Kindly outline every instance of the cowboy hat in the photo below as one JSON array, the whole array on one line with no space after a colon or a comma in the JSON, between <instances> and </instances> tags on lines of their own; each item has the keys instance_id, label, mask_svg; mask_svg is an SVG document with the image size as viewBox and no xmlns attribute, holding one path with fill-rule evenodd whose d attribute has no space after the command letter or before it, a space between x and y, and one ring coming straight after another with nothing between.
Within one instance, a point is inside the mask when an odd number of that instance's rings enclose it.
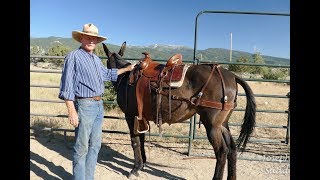
<instances>
[{"instance_id":1,"label":"cowboy hat","mask_svg":"<svg viewBox=\"0 0 320 180\"><path fill-rule=\"evenodd\" d=\"M99 43L107 39L106 37L100 36L98 34L98 28L94 25L92 23L88 23L83 26L83 30L81 31L72 31L72 35L73 39L74 39L79 42L81 43L81 36L82 34L90 36L97 37L97 43Z\"/></svg>"}]
</instances>

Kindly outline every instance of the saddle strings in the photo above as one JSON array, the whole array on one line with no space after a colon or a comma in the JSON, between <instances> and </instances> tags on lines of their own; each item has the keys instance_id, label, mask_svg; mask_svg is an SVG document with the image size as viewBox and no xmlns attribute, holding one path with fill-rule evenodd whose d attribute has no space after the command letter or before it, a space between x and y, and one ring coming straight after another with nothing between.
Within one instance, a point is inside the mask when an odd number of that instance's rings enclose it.
<instances>
[{"instance_id":1,"label":"saddle strings","mask_svg":"<svg viewBox=\"0 0 320 180\"><path fill-rule=\"evenodd\" d=\"M171 98L172 100L171 95L171 82L174 70L176 66L172 66L174 67L170 70L171 72L169 79L169 95L168 99L169 103L169 120L171 120Z\"/></svg>"}]
</instances>

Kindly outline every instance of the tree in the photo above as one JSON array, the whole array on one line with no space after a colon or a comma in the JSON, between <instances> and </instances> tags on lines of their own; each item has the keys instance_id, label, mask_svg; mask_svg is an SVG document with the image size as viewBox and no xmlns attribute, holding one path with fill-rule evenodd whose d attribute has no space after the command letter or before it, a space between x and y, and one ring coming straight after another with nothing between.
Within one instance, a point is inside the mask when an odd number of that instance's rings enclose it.
<instances>
[{"instance_id":1,"label":"tree","mask_svg":"<svg viewBox=\"0 0 320 180\"><path fill-rule=\"evenodd\" d=\"M58 46L54 46L50 48L46 54L50 56L65 56L70 50L69 48L62 45L56 45Z\"/></svg>"},{"instance_id":2,"label":"tree","mask_svg":"<svg viewBox=\"0 0 320 180\"><path fill-rule=\"evenodd\" d=\"M44 54L45 50L42 48L38 46L30 46L30 55L40 55Z\"/></svg>"},{"instance_id":3,"label":"tree","mask_svg":"<svg viewBox=\"0 0 320 180\"><path fill-rule=\"evenodd\" d=\"M70 48L67 47L62 45L59 45L51 47L48 51L48 53L46 53L46 55L51 56L65 56L69 51L70 53ZM63 63L63 59L54 59L54 61L52 63L57 66L62 67ZM49 59L46 61L48 62L51 60Z\"/></svg>"},{"instance_id":4,"label":"tree","mask_svg":"<svg viewBox=\"0 0 320 180\"><path fill-rule=\"evenodd\" d=\"M260 53L261 52L257 52L253 54L252 57L254 63L257 64L265 64L265 62L263 58ZM253 66L255 67L251 67L250 73L255 74L262 74L266 71L266 67L258 66Z\"/></svg>"},{"instance_id":5,"label":"tree","mask_svg":"<svg viewBox=\"0 0 320 180\"><path fill-rule=\"evenodd\" d=\"M30 55L43 55L45 51L44 49L39 46L30 46ZM35 63L40 62L44 62L44 59L42 58L30 58L30 62Z\"/></svg>"},{"instance_id":6,"label":"tree","mask_svg":"<svg viewBox=\"0 0 320 180\"><path fill-rule=\"evenodd\" d=\"M230 64L228 68L231 71L240 73L241 72L248 72L250 68L250 66L241 65L231 64ZM242 56L235 61L238 63L247 63L249 62L249 58L247 57Z\"/></svg>"}]
</instances>

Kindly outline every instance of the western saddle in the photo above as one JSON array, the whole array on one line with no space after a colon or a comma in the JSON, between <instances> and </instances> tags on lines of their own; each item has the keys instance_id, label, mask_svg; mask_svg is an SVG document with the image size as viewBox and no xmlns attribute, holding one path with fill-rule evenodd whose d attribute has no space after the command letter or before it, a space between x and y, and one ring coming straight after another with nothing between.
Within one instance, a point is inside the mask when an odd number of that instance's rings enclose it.
<instances>
[{"instance_id":1,"label":"western saddle","mask_svg":"<svg viewBox=\"0 0 320 180\"><path fill-rule=\"evenodd\" d=\"M162 122L160 110L161 100L163 87L169 87L169 96L171 96L171 88L170 83L175 82L182 81L188 66L182 64L182 54L176 54L169 58L166 64L161 64L152 60L148 52L144 52L145 57L139 61L139 65L135 69L131 71L129 78L129 84L133 84L136 83L136 97L138 109L138 116L135 117L134 129L136 134L140 133L144 133L149 130L149 126L148 121L152 119L151 88L157 92L156 103L157 110L156 115L156 124L161 127ZM169 112L171 112L171 104L169 101ZM171 98L168 99L171 101Z\"/></svg>"},{"instance_id":2,"label":"western saddle","mask_svg":"<svg viewBox=\"0 0 320 180\"><path fill-rule=\"evenodd\" d=\"M181 97L171 94L172 82L183 81L184 77L189 66L182 63L182 54L176 54L169 58L166 64L161 64L152 60L148 52L143 52L145 57L139 61L139 64L131 72L129 76L129 84L131 85L136 84L135 90L138 109L138 116L135 116L134 129L135 134L144 133L149 131L149 120L153 119L152 111L152 104L151 89L156 93L156 120L155 122L159 128L160 133L161 135L162 116L160 112L162 95L168 96L169 104L169 119L171 119L171 99L185 101L189 102L196 106L201 106L225 110L229 110L235 108L235 103L231 102L227 103L227 97L224 93L225 89L224 81L218 64L209 64L212 68L206 83L198 94L189 98ZM210 101L201 99L204 90L207 86L215 70L217 70L221 80L223 91L223 102ZM168 88L168 90L164 92L163 88Z\"/></svg>"}]
</instances>

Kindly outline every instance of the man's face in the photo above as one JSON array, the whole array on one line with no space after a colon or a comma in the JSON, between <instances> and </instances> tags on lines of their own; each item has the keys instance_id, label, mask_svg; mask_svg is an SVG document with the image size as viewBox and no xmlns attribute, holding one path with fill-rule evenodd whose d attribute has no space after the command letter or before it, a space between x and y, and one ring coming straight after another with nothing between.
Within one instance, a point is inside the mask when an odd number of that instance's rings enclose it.
<instances>
[{"instance_id":1,"label":"man's face","mask_svg":"<svg viewBox=\"0 0 320 180\"><path fill-rule=\"evenodd\" d=\"M94 50L97 43L97 39L98 41L97 37L85 35L82 34L81 36L81 40L82 46L85 50L89 52L93 52L93 50Z\"/></svg>"}]
</instances>

